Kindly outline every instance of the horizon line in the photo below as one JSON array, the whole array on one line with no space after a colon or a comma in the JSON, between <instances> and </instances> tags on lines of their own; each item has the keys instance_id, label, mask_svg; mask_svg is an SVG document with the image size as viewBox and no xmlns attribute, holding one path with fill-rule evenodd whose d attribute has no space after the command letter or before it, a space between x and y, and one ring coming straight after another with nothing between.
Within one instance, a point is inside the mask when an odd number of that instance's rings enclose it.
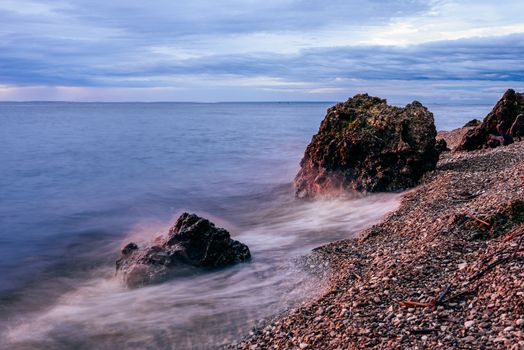
<instances>
[{"instance_id":1,"label":"horizon line","mask_svg":"<svg viewBox=\"0 0 524 350\"><path fill-rule=\"evenodd\" d=\"M152 103L169 103L202 104L209 104L232 103L337 103L337 101L324 101L320 100L318 101L296 100L278 100L270 101L272 100L256 101L169 101L165 100L153 101L99 101L93 100L89 101L59 100L0 100L0 103Z\"/></svg>"},{"instance_id":2,"label":"horizon line","mask_svg":"<svg viewBox=\"0 0 524 350\"><path fill-rule=\"evenodd\" d=\"M273 101L269 100L259 101L95 101L97 100L89 101L79 101L57 100L0 100L0 104L9 103L53 103L84 104L132 104L130 103L138 104L253 104L258 103L262 104L279 103L283 104L290 103L319 104L336 104L344 101L329 100L321 101L289 100L277 100ZM428 102L427 105L492 105L489 103L482 103L476 102L472 103L434 102ZM400 104L393 102L387 102L394 104Z\"/></svg>"}]
</instances>

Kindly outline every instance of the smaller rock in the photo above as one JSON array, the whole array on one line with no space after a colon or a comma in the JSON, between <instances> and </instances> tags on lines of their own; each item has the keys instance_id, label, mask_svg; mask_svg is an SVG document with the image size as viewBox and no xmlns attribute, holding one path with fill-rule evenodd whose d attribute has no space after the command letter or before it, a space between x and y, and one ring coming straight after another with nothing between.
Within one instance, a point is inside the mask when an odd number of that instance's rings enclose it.
<instances>
[{"instance_id":1,"label":"smaller rock","mask_svg":"<svg viewBox=\"0 0 524 350\"><path fill-rule=\"evenodd\" d=\"M524 94L508 89L494 107L492 111L486 116L480 124L473 127L465 133L457 149L463 151L465 150L470 151L487 147L487 143L490 134L499 135L498 127L501 123L506 125L507 130L513 125L517 118L524 108ZM519 124L518 130L514 131L519 133L523 131Z\"/></svg>"},{"instance_id":2,"label":"smaller rock","mask_svg":"<svg viewBox=\"0 0 524 350\"><path fill-rule=\"evenodd\" d=\"M444 138L440 138L442 139L437 140L435 146L435 148L439 154L441 153L450 151L450 149L447 144L446 140Z\"/></svg>"},{"instance_id":3,"label":"smaller rock","mask_svg":"<svg viewBox=\"0 0 524 350\"><path fill-rule=\"evenodd\" d=\"M464 339L467 343L471 343L475 341L475 337L471 336L468 336L465 338Z\"/></svg>"},{"instance_id":4,"label":"smaller rock","mask_svg":"<svg viewBox=\"0 0 524 350\"><path fill-rule=\"evenodd\" d=\"M458 264L458 269L461 270L465 269L466 268L468 264L466 263L462 263Z\"/></svg>"},{"instance_id":5,"label":"smaller rock","mask_svg":"<svg viewBox=\"0 0 524 350\"><path fill-rule=\"evenodd\" d=\"M466 321L464 324L465 328L471 328L475 323L475 321L473 320L468 320L470 321Z\"/></svg>"},{"instance_id":6,"label":"smaller rock","mask_svg":"<svg viewBox=\"0 0 524 350\"><path fill-rule=\"evenodd\" d=\"M128 287L136 287L161 281L172 275L175 271L179 273L188 272L187 267L213 268L221 267L249 260L251 256L248 246L231 239L229 232L222 228L218 228L208 220L193 214L184 213L178 219L176 223L169 231L165 239L157 239L150 244L140 247L134 242L128 243L121 251L121 256L116 262L116 270Z\"/></svg>"}]
</instances>

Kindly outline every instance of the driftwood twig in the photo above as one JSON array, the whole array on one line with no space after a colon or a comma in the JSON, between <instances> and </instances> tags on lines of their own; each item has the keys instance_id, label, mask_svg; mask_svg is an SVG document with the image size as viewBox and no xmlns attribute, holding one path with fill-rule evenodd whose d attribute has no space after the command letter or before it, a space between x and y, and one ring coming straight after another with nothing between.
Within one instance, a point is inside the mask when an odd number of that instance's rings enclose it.
<instances>
[{"instance_id":1,"label":"driftwood twig","mask_svg":"<svg viewBox=\"0 0 524 350\"><path fill-rule=\"evenodd\" d=\"M437 307L435 306L440 305L443 303L446 296L449 292L451 289L451 285L447 285L441 293L440 293L438 297L432 299L428 302L424 303L415 301L402 301L400 302L401 306L406 307Z\"/></svg>"},{"instance_id":2,"label":"driftwood twig","mask_svg":"<svg viewBox=\"0 0 524 350\"><path fill-rule=\"evenodd\" d=\"M468 281L472 282L480 278L492 270L497 266L500 264L504 263L511 260L514 256L510 255L503 258L498 259L494 262L488 265L487 267L471 276Z\"/></svg>"},{"instance_id":3,"label":"driftwood twig","mask_svg":"<svg viewBox=\"0 0 524 350\"><path fill-rule=\"evenodd\" d=\"M474 294L477 290L478 287L476 287L472 290L466 290L458 293L449 297L447 301L448 303L452 301L460 298L466 295L470 294Z\"/></svg>"},{"instance_id":4,"label":"driftwood twig","mask_svg":"<svg viewBox=\"0 0 524 350\"><path fill-rule=\"evenodd\" d=\"M469 282L475 281L492 270L497 266L503 263L509 262L510 261L516 258L517 255L524 240L524 235L522 236L521 236L517 245L515 249L506 256L501 258L499 258L487 266L487 267L473 275L473 276L469 278ZM501 255L505 253L506 251L501 254Z\"/></svg>"},{"instance_id":5,"label":"driftwood twig","mask_svg":"<svg viewBox=\"0 0 524 350\"><path fill-rule=\"evenodd\" d=\"M465 212L465 215L485 225L488 227L491 227L491 224L483 220L472 214L468 212Z\"/></svg>"},{"instance_id":6,"label":"driftwood twig","mask_svg":"<svg viewBox=\"0 0 524 350\"><path fill-rule=\"evenodd\" d=\"M409 301L402 301L400 302L401 306L406 307L430 307L434 305L434 302L420 303L422 302L411 301L407 300Z\"/></svg>"}]
</instances>

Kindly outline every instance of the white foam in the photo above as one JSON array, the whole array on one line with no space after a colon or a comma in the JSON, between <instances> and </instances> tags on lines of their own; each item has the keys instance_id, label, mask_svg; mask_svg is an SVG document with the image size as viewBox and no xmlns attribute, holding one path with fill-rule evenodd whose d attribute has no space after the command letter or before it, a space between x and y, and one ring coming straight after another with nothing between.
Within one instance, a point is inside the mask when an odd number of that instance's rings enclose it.
<instances>
[{"instance_id":1,"label":"white foam","mask_svg":"<svg viewBox=\"0 0 524 350\"><path fill-rule=\"evenodd\" d=\"M117 344L121 347L138 347L148 344L159 348L168 347L169 341L182 349L221 343L245 333L256 319L270 316L281 309L322 291L322 281L316 280L292 264L292 258L308 252L311 248L331 241L354 236L356 232L377 222L384 215L398 206L400 195L391 194L367 196L357 199L337 199L300 202L289 200L276 201L271 205L251 213L244 223L236 228L235 237L249 245L254 258L251 263L239 265L219 271L176 279L157 285L131 290L126 289L116 280L112 266L94 272L98 277L82 282L73 290L64 294L50 307L11 326L3 337L10 346L65 348L88 344L93 347L100 347L104 344ZM132 238L142 239L152 237L169 226L169 222L153 227L150 232L137 229Z\"/></svg>"}]
</instances>

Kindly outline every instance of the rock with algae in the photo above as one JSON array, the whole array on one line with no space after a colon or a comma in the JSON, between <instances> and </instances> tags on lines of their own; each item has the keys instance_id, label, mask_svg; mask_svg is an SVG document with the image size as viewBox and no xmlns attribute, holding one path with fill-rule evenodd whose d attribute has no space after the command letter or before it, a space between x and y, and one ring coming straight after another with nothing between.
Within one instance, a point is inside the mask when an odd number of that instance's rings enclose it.
<instances>
[{"instance_id":1,"label":"rock with algae","mask_svg":"<svg viewBox=\"0 0 524 350\"><path fill-rule=\"evenodd\" d=\"M420 103L416 101L403 108L388 105L386 100L364 94L360 94L328 109L317 134L313 137L300 164L301 168L294 181L296 196L300 198L310 198L318 195L347 190L368 191L393 191L405 189L416 185L424 173L435 168L440 153L436 148L436 130L432 113Z\"/></svg>"}]
</instances>

